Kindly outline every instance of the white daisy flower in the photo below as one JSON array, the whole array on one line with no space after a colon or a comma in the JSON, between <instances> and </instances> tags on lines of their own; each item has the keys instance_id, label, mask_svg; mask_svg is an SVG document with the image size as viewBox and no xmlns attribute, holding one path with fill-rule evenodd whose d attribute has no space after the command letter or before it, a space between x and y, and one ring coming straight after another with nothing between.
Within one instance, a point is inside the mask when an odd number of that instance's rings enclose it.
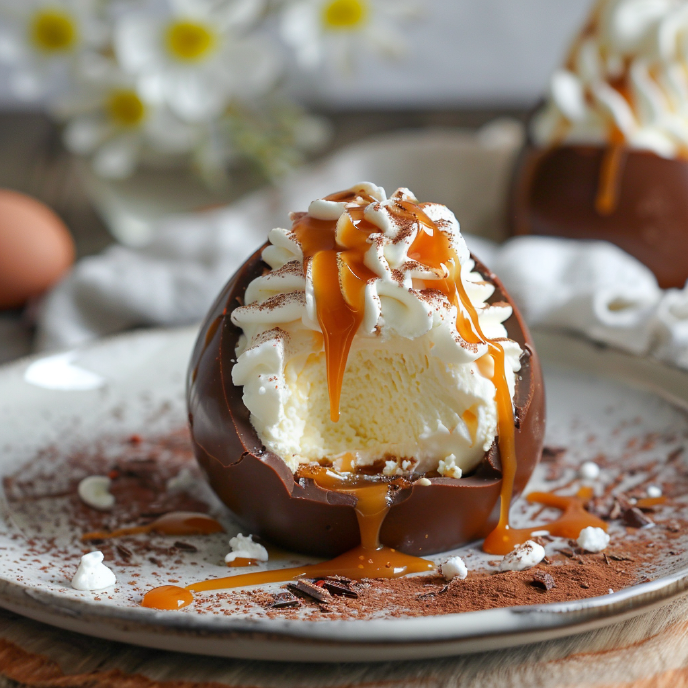
<instances>
[{"instance_id":1,"label":"white daisy flower","mask_svg":"<svg viewBox=\"0 0 688 688\"><path fill-rule=\"evenodd\" d=\"M165 0L126 14L117 19L114 30L114 44L117 57L124 69L136 78L139 90L151 102L167 103L173 112L187 121L206 121L221 114L232 99L252 98L265 92L273 86L279 72L279 63L269 42L245 34L247 29L263 8L262 0L236 0L223 2L208 0Z\"/></svg>"},{"instance_id":2,"label":"white daisy flower","mask_svg":"<svg viewBox=\"0 0 688 688\"><path fill-rule=\"evenodd\" d=\"M355 56L359 51L361 45L367 45L377 52L389 57L400 57L406 48L402 32L397 27L398 22L418 16L419 6L412 0L286 0L281 19L281 36L295 50L297 59L302 67L313 69L324 61L329 54L335 63L347 71L352 71Z\"/></svg>"},{"instance_id":3,"label":"white daisy flower","mask_svg":"<svg viewBox=\"0 0 688 688\"><path fill-rule=\"evenodd\" d=\"M12 65L9 84L12 94L20 100L35 101L55 93L69 86L73 70L81 65L91 65L101 59L97 53L107 42L108 34L107 27L97 10L100 3L96 0L3 0L0 4L0 61Z\"/></svg>"},{"instance_id":4,"label":"white daisy flower","mask_svg":"<svg viewBox=\"0 0 688 688\"><path fill-rule=\"evenodd\" d=\"M83 80L79 89L54 108L55 115L68 120L65 126L63 137L66 146L73 153L90 157L95 173L108 178L125 178L133 172L142 156L162 153L167 156L177 156L190 153L197 142L199 135L197 128L176 118L165 105L147 100L136 88L132 78L118 73L114 65L109 71L101 75L98 80Z\"/></svg>"}]
</instances>

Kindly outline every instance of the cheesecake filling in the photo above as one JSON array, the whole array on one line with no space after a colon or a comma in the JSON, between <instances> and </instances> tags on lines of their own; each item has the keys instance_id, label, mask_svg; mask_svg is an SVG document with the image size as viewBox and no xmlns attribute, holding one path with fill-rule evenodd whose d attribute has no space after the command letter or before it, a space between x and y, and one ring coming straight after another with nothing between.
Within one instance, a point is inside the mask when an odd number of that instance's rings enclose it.
<instances>
[{"instance_id":1,"label":"cheesecake filling","mask_svg":"<svg viewBox=\"0 0 688 688\"><path fill-rule=\"evenodd\" d=\"M243 306L233 311L232 321L242 329L232 381L243 386L243 399L261 441L295 472L301 464L319 462L343 472L374 472L392 476L426 474L458 478L474 469L494 441L498 431L494 358L485 341L465 334L472 317L463 303L451 303L440 287L447 280L448 266L434 264L417 250L428 222L442 234L459 264L461 280L484 337L499 343L504 353L504 376L512 399L522 349L507 337L503 323L512 313L505 303L487 303L495 288L477 273L454 215L443 204L419 203L408 189L400 189L388 199L383 189L363 182L344 192L311 203L308 214L294 214L292 230L274 229L262 258L272 269L249 284ZM333 226L339 251L333 272L339 268L339 286L346 287L347 269L358 278L360 302L348 304L332 320L357 315L351 321L348 348L334 361L327 361L322 311L316 311L317 267L309 253L314 236L324 242L327 228ZM417 212L420 220L411 222L401 207ZM333 378L341 383L333 399ZM340 249L358 242L350 254ZM341 289L345 296L358 293Z\"/></svg>"}]
</instances>

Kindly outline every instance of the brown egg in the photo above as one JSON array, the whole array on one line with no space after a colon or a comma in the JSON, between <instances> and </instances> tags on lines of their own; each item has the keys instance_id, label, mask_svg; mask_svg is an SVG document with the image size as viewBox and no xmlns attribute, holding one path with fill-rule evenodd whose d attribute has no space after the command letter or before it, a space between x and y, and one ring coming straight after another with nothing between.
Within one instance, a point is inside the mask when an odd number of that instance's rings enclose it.
<instances>
[{"instance_id":1,"label":"brown egg","mask_svg":"<svg viewBox=\"0 0 688 688\"><path fill-rule=\"evenodd\" d=\"M67 271L74 261L75 251L73 239L61 219L47 206L35 199L17 192L5 189L0 191L0 309L16 308L25 304L28 300L41 294L58 281Z\"/></svg>"}]
</instances>

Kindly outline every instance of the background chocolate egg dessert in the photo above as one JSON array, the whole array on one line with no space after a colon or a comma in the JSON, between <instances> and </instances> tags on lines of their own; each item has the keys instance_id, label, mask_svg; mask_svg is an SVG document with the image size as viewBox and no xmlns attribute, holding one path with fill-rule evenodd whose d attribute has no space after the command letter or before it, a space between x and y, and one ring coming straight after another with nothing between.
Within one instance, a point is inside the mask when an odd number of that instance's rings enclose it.
<instances>
[{"instance_id":1,"label":"background chocolate egg dessert","mask_svg":"<svg viewBox=\"0 0 688 688\"><path fill-rule=\"evenodd\" d=\"M545 103L530 118L527 142L516 165L511 195L510 222L512 234L548 235L580 239L598 239L613 242L648 266L655 274L661 288L682 287L688 277L688 232L688 121L685 114L688 103L688 73L684 47L688 30L688 19L683 2L654 3L643 10L635 0L607 0L597 4L570 51L565 65L554 73Z\"/></svg>"}]
</instances>

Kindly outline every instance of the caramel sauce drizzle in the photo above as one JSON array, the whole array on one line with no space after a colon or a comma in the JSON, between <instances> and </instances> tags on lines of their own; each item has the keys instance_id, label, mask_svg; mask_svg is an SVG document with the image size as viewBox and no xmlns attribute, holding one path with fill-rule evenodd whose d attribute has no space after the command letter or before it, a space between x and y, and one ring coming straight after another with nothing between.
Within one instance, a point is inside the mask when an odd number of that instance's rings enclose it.
<instances>
[{"instance_id":1,"label":"caramel sauce drizzle","mask_svg":"<svg viewBox=\"0 0 688 688\"><path fill-rule=\"evenodd\" d=\"M293 230L302 248L306 272L310 261L318 317L324 337L331 420L338 422L341 387L350 347L363 318L365 305L365 287L368 281L378 277L364 265L365 252L370 248L369 236L381 230L364 218L364 206L375 201L369 195L348 191L327 196L326 200L348 203L343 220L316 220L307 214L299 216L294 223ZM486 344L495 361L494 381L498 414L498 432L503 474L499 525L485 542L485 550L494 554L506 553L514 547L508 547L509 511L516 469L513 406L506 379L504 350L499 343L485 337L481 329L477 313L467 294L462 280L460 263L448 237L424 211L424 205L404 200L397 200L387 206L392 214L402 223L415 223L419 229L408 251L408 257L434 270L440 278L431 282L457 309L457 331L468 344Z\"/></svg>"},{"instance_id":2,"label":"caramel sauce drizzle","mask_svg":"<svg viewBox=\"0 0 688 688\"><path fill-rule=\"evenodd\" d=\"M304 270L311 269L318 318L324 338L327 366L327 375L331 421L338 422L341 388L349 352L354 337L363 319L365 304L365 288L367 281L378 277L364 264L364 254L370 246L367 241L370 234L381 230L363 218L363 206L375 201L369 195L350 192L341 192L327 196L325 200L337 202L348 202L350 206L339 229L335 220L318 220L306 214L295 220L293 230L301 246L304 258Z\"/></svg>"},{"instance_id":3,"label":"caramel sauce drizzle","mask_svg":"<svg viewBox=\"0 0 688 688\"><path fill-rule=\"evenodd\" d=\"M513 407L506 377L504 350L501 344L486 337L482 332L477 312L466 292L461 275L461 268L458 257L452 248L449 239L423 211L421 206L402 201L397 204L406 214L414 216L422 227L409 250L409 258L448 274L444 278L432 283L433 287L438 288L457 309L457 330L466 343L485 343L495 362L493 380L496 390L495 398L498 414L498 438L502 468L502 481L500 499L500 517L497 527L485 540L483 550L492 554L507 554L516 543L510 539L509 513L516 470L516 458Z\"/></svg>"},{"instance_id":4,"label":"caramel sauce drizzle","mask_svg":"<svg viewBox=\"0 0 688 688\"><path fill-rule=\"evenodd\" d=\"M552 522L532 527L508 530L511 546L522 544L530 538L534 532L546 530L553 536L574 539L578 538L582 529L586 527L599 527L606 531L609 527L606 522L586 511L585 507L594 494L591 487L583 487L574 496L563 496L547 492L533 492L527 495L527 501L558 509L563 512L561 516Z\"/></svg>"},{"instance_id":5,"label":"caramel sauce drizzle","mask_svg":"<svg viewBox=\"0 0 688 688\"><path fill-rule=\"evenodd\" d=\"M99 540L138 534L154 532L165 535L203 535L224 531L222 525L216 520L206 514L193 512L170 512L145 525L121 528L111 531L95 531L84 534L81 538L82 541Z\"/></svg>"},{"instance_id":6,"label":"caramel sauce drizzle","mask_svg":"<svg viewBox=\"0 0 688 688\"><path fill-rule=\"evenodd\" d=\"M601 162L597 193L595 201L595 209L600 216L609 216L617 209L627 147L626 136L613 122L609 132L609 141ZM630 62L627 58L623 73L608 84L614 89L634 108L635 106L634 99L629 84Z\"/></svg>"},{"instance_id":7,"label":"caramel sauce drizzle","mask_svg":"<svg viewBox=\"0 0 688 688\"><path fill-rule=\"evenodd\" d=\"M609 133L609 140L601 164L596 197L594 203L595 211L602 216L611 215L617 208L627 146L626 137L612 121ZM604 1L600 0L593 10L588 21L571 46L565 65L567 69L575 73L576 69L575 63L577 55L586 39L598 33ZM625 57L623 69L619 75L608 81L609 86L625 99L633 110L638 109L630 84L631 58ZM565 118L554 138L553 146L560 144L572 123ZM650 77L661 90L663 86L651 70ZM602 59L607 58L603 45L600 50ZM592 92L586 91L586 99L592 100Z\"/></svg>"},{"instance_id":8,"label":"caramel sauce drizzle","mask_svg":"<svg viewBox=\"0 0 688 688\"><path fill-rule=\"evenodd\" d=\"M625 142L622 134L619 132L614 134L609 145L605 150L600 169L597 195L595 201L595 209L599 215L606 216L610 215L617 209L621 180L626 152Z\"/></svg>"}]
</instances>

